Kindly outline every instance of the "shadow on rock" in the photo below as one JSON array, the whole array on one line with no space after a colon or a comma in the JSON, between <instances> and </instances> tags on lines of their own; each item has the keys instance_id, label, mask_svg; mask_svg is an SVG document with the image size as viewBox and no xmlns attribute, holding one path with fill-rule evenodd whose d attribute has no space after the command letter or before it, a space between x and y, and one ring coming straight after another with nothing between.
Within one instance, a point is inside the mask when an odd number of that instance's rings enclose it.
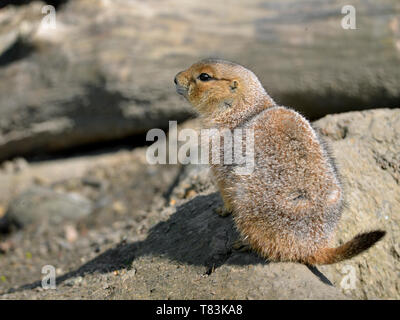
<instances>
[{"instance_id":1,"label":"shadow on rock","mask_svg":"<svg viewBox=\"0 0 400 320\"><path fill-rule=\"evenodd\" d=\"M91 273L106 273L118 270L129 268L133 261L139 257L149 255L160 256L189 265L204 266L208 274L225 263L236 265L264 264L269 263L253 253L245 253L232 251L231 246L239 237L231 217L222 218L213 211L222 204L220 197L216 192L208 195L200 195L177 208L175 213L171 215L167 221L161 221L151 228L147 238L143 241L130 243L122 241L114 248L108 250L75 270L58 277L56 281L59 284L69 279ZM41 280L33 283L24 285L16 289L11 289L8 293L34 288L41 285Z\"/></svg>"}]
</instances>

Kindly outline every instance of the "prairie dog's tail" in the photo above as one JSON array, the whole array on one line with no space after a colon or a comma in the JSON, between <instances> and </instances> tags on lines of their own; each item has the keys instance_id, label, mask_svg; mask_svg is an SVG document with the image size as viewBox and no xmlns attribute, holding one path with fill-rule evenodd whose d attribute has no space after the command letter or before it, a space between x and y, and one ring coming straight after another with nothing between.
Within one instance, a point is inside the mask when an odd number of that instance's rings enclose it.
<instances>
[{"instance_id":1,"label":"prairie dog's tail","mask_svg":"<svg viewBox=\"0 0 400 320\"><path fill-rule=\"evenodd\" d=\"M313 256L307 258L305 263L311 265L322 264L331 264L339 262L353 257L368 249L383 237L387 233L381 230L377 230L371 232L363 233L356 236L351 240L340 246L336 248L324 248L320 250Z\"/></svg>"}]
</instances>

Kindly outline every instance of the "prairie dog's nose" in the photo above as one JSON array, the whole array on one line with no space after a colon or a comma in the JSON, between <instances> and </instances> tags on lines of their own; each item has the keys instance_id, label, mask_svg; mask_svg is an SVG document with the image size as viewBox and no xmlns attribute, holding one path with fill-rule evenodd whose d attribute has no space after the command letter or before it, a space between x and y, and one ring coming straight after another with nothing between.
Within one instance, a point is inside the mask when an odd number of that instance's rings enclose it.
<instances>
[{"instance_id":1,"label":"prairie dog's nose","mask_svg":"<svg viewBox=\"0 0 400 320\"><path fill-rule=\"evenodd\" d=\"M182 72L177 73L174 79L175 86L176 85L178 85L178 79L179 75L184 71L180 71Z\"/></svg>"}]
</instances>

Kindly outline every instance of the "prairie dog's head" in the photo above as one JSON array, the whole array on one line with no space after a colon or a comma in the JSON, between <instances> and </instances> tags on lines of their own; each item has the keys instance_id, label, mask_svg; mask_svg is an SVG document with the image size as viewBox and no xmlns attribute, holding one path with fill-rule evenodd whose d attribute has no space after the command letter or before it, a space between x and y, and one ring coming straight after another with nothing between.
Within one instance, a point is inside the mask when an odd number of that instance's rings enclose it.
<instances>
[{"instance_id":1,"label":"prairie dog's head","mask_svg":"<svg viewBox=\"0 0 400 320\"><path fill-rule=\"evenodd\" d=\"M265 91L254 73L240 65L227 61L212 59L206 59L194 64L186 70L178 73L174 80L176 86L177 92L185 97L201 115L210 117L221 116L239 112L246 105L254 104L266 95Z\"/></svg>"}]
</instances>

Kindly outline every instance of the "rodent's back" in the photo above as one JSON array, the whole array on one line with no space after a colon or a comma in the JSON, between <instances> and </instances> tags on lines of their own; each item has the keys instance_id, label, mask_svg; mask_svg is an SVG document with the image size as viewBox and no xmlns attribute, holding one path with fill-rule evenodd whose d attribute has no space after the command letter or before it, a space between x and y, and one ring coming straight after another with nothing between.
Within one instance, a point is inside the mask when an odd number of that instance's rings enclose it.
<instances>
[{"instance_id":1,"label":"rodent's back","mask_svg":"<svg viewBox=\"0 0 400 320\"><path fill-rule=\"evenodd\" d=\"M235 176L236 185L232 188L233 200L234 216L239 229L245 234L250 235L249 240L256 249L263 250L269 249L266 255L273 259L286 260L285 256L294 258L288 260L301 260L300 255L312 255L319 247L327 245L340 217L342 202L342 191L334 170L318 138L309 123L299 114L289 109L282 107L275 107L264 110L242 126L254 130L255 164L253 174L247 175Z\"/></svg>"}]
</instances>

